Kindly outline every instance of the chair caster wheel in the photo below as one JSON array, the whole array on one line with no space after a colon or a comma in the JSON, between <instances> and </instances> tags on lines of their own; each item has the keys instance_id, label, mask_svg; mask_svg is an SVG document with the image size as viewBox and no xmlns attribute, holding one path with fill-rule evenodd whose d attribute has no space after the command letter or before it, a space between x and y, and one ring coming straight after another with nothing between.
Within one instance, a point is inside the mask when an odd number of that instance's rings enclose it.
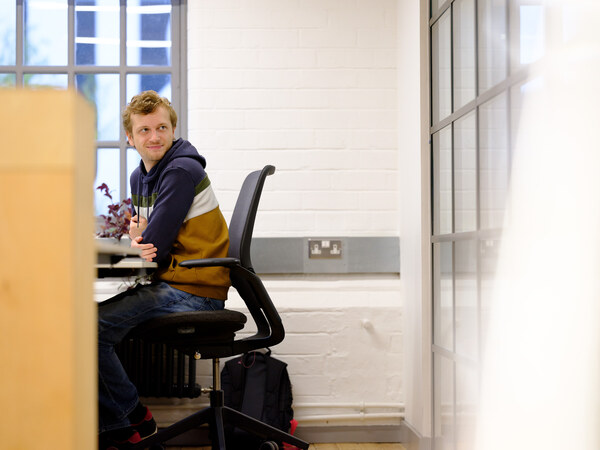
<instances>
[{"instance_id":1,"label":"chair caster wheel","mask_svg":"<svg viewBox=\"0 0 600 450\"><path fill-rule=\"evenodd\" d=\"M271 441L265 441L267 442L263 442L259 448L259 450L279 450L279 446L275 442Z\"/></svg>"}]
</instances>

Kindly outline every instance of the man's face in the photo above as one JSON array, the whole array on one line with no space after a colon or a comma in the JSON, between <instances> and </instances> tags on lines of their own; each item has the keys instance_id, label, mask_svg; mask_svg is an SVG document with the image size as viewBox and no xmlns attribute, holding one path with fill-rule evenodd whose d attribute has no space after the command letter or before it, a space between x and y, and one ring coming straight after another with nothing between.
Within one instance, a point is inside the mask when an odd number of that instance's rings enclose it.
<instances>
[{"instance_id":1,"label":"man's face","mask_svg":"<svg viewBox=\"0 0 600 450\"><path fill-rule=\"evenodd\" d=\"M137 114L131 114L132 133L126 132L130 145L134 146L140 155L147 172L162 159L173 143L175 130L172 126L168 110L163 106L159 106L155 111L147 115Z\"/></svg>"}]
</instances>

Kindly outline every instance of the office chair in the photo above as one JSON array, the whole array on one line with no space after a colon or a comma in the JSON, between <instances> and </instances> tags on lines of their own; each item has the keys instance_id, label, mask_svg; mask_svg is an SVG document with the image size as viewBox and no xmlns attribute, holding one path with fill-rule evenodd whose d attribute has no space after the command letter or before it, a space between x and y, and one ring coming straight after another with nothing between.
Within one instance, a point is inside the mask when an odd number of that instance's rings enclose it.
<instances>
[{"instance_id":1,"label":"office chair","mask_svg":"<svg viewBox=\"0 0 600 450\"><path fill-rule=\"evenodd\" d=\"M226 309L219 311L199 311L174 313L142 323L132 330L128 336L145 342L166 344L196 359L212 359L212 370L213 386L210 392L210 405L135 445L133 449L162 448L160 444L200 425L208 424L213 449L226 449L224 426L237 427L266 442L261 448L278 449L276 442L288 443L302 449L308 449L309 444L291 435L224 405L224 394L221 388L219 369L219 358L234 356L276 345L282 341L285 333L280 317L260 279L254 272L250 257L250 248L255 218L265 178L274 173L275 167L268 165L261 170L250 173L244 181L233 212L229 227L230 245L227 258L200 259L184 261L180 265L187 268L221 266L229 268L231 283L245 303L256 326L256 333L248 337L236 339L235 333L243 328L248 318L240 312Z\"/></svg>"}]
</instances>

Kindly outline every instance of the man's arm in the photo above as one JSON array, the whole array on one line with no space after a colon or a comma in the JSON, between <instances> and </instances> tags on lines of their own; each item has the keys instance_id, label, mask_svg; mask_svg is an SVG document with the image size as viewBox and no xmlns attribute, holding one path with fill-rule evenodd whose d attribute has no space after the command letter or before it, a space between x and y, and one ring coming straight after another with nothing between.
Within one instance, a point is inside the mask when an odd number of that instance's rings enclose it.
<instances>
[{"instance_id":1,"label":"man's arm","mask_svg":"<svg viewBox=\"0 0 600 450\"><path fill-rule=\"evenodd\" d=\"M195 193L195 185L189 173L182 168L170 169L163 175L159 191L146 227L142 234L143 245L152 244L155 249L154 261L159 263L167 258L173 244L194 199Z\"/></svg>"},{"instance_id":2,"label":"man's arm","mask_svg":"<svg viewBox=\"0 0 600 450\"><path fill-rule=\"evenodd\" d=\"M156 257L157 253L157 248L151 243L142 243L143 237L139 236L134 239L132 239L131 244L131 248L137 248L141 250L141 255L140 253L141 258L148 262L152 262L155 257Z\"/></svg>"}]
</instances>

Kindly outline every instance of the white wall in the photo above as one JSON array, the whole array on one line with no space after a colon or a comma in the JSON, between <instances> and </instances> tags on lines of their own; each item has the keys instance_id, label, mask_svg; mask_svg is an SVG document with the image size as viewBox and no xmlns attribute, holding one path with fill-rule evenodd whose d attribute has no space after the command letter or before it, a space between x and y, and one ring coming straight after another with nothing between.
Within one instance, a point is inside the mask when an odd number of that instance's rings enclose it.
<instances>
[{"instance_id":1,"label":"white wall","mask_svg":"<svg viewBox=\"0 0 600 450\"><path fill-rule=\"evenodd\" d=\"M225 214L229 217L245 173L271 163L277 167L277 173L268 179L254 233L259 237L336 236L397 236L400 230L399 181L404 170L399 169L398 147L404 148L404 137L398 142L398 2L394 0L205 0L188 2L189 139L208 160L207 169ZM402 301L398 276L304 275L265 277L265 283L279 309L288 331L285 342L274 349L274 354L289 363L297 418L302 424L398 424L405 396L402 372ZM240 306L240 301L233 295L228 307Z\"/></svg>"},{"instance_id":2,"label":"white wall","mask_svg":"<svg viewBox=\"0 0 600 450\"><path fill-rule=\"evenodd\" d=\"M207 158L211 178L226 212L231 209L243 177L248 170L272 164L277 167L278 175L269 180L255 231L257 236L350 235L396 235L398 230L398 210L396 60L396 0L326 0L302 1L282 0L236 1L202 0L189 3L188 81L189 91L189 138Z\"/></svg>"}]
</instances>

